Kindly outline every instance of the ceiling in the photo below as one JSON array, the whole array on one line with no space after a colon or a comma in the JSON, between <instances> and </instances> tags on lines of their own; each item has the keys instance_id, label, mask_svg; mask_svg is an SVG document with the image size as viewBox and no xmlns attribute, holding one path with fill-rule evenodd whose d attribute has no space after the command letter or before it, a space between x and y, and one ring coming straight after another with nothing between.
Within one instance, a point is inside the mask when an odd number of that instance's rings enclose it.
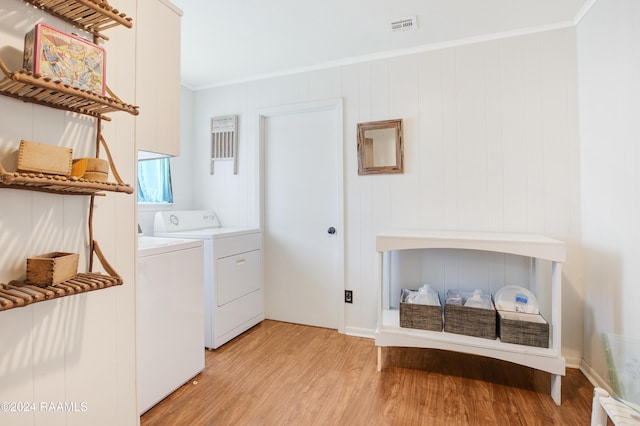
<instances>
[{"instance_id":1,"label":"ceiling","mask_svg":"<svg viewBox=\"0 0 640 426\"><path fill-rule=\"evenodd\" d=\"M194 90L236 82L389 56L507 35L574 25L596 0L323 0L170 0L183 11L181 46L182 51L181 70L183 83ZM414 31L392 32L389 27L389 21L412 16L417 18L418 29Z\"/></svg>"}]
</instances>

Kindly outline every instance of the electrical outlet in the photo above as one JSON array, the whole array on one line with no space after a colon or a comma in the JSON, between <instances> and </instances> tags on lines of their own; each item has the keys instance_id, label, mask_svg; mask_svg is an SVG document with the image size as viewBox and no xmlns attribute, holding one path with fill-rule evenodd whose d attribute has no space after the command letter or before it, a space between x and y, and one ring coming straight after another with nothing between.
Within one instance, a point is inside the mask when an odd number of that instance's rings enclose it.
<instances>
[{"instance_id":1,"label":"electrical outlet","mask_svg":"<svg viewBox=\"0 0 640 426\"><path fill-rule=\"evenodd\" d=\"M353 291L351 290L345 290L344 301L346 303L353 303Z\"/></svg>"}]
</instances>

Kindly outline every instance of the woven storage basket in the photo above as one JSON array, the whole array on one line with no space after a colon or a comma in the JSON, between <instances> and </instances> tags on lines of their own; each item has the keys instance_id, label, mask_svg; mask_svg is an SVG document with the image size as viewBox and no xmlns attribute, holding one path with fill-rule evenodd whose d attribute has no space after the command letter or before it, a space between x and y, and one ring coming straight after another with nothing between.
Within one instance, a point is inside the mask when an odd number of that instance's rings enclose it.
<instances>
[{"instance_id":1,"label":"woven storage basket","mask_svg":"<svg viewBox=\"0 0 640 426\"><path fill-rule=\"evenodd\" d=\"M489 339L496 339L496 312L492 305L492 309L487 309L472 307L468 307L450 304L445 304L444 313L444 331L453 333L466 335Z\"/></svg>"},{"instance_id":2,"label":"woven storage basket","mask_svg":"<svg viewBox=\"0 0 640 426\"><path fill-rule=\"evenodd\" d=\"M502 342L546 348L549 348L549 323L540 315L536 314L532 314L498 311L498 336Z\"/></svg>"},{"instance_id":3,"label":"woven storage basket","mask_svg":"<svg viewBox=\"0 0 640 426\"><path fill-rule=\"evenodd\" d=\"M436 331L442 331L443 324L442 311L442 306L437 306L400 302L400 327Z\"/></svg>"}]
</instances>

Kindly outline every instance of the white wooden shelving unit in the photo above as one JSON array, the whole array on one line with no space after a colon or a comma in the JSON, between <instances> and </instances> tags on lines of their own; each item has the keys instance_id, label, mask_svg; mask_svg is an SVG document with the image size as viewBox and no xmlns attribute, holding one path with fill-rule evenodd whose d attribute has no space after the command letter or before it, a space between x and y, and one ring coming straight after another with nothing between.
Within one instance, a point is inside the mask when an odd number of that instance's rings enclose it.
<instances>
[{"instance_id":1,"label":"white wooden shelving unit","mask_svg":"<svg viewBox=\"0 0 640 426\"><path fill-rule=\"evenodd\" d=\"M561 405L561 378L565 373L565 360L561 354L561 264L566 258L566 248L564 242L540 235L526 234L434 231L422 230L395 230L378 234L376 238L376 248L378 256L379 305L378 310L378 324L375 337L375 343L378 348L378 371L383 370L383 347L413 347L439 349L479 355L507 361L551 373L551 395L556 404ZM411 249L457 249L476 250L525 256L531 259L533 272L537 260L546 260L551 262L551 303L550 342L549 348L541 348L508 343L452 333L403 328L399 324L399 310L389 307L389 284L384 281L384 254L393 251ZM530 289L536 294L535 288Z\"/></svg>"}]
</instances>

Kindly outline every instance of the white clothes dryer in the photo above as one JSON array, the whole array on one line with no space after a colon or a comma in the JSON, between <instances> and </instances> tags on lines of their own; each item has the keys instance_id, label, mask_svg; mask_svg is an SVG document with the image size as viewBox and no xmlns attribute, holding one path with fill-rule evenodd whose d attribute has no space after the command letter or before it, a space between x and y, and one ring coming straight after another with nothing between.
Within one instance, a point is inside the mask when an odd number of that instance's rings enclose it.
<instances>
[{"instance_id":1,"label":"white clothes dryer","mask_svg":"<svg viewBox=\"0 0 640 426\"><path fill-rule=\"evenodd\" d=\"M161 211L156 214L154 220L154 236L161 237L202 240L204 244L204 274L205 348L215 349L264 320L264 299L262 265L262 234L259 228L222 227L215 212L206 210L192 210L188 211Z\"/></svg>"}]
</instances>

